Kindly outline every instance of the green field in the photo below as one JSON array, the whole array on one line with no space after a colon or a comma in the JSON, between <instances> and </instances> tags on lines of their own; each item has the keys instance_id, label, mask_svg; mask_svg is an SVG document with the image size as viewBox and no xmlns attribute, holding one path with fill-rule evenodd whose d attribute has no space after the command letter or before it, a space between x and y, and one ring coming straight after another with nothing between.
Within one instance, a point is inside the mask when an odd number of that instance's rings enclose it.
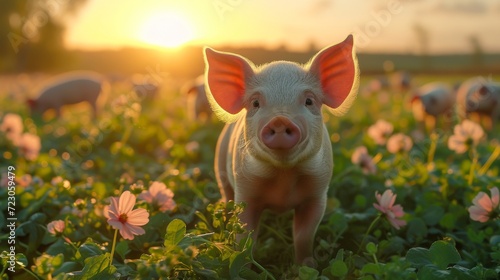
<instances>
[{"instance_id":1,"label":"green field","mask_svg":"<svg viewBox=\"0 0 500 280\"><path fill-rule=\"evenodd\" d=\"M236 215L241 210L241 205L221 203L213 169L215 144L223 124L215 119L205 122L189 120L185 97L176 89L165 87L155 101L141 100L122 84L111 84L111 91L102 114L93 121L86 105L65 108L61 119L32 119L24 103L25 92L12 94L0 86L0 121L9 113L21 115L24 133L37 134L41 140L40 154L33 160L26 159L22 151L6 137L6 132L0 132L0 172L2 176L0 202L0 279L166 279L498 279L500 267L500 209L497 202L487 222L471 220L468 210L474 198L481 192L488 194L493 187L500 187L500 160L490 156L499 151L499 127L486 132L479 144L463 154L458 154L448 148L448 140L458 119L453 117L453 126L439 126L432 135L426 131L420 139L414 137L417 127L409 106L409 94L392 90L359 95L349 113L340 118L324 113L331 138L335 164L328 194L328 206L315 239L313 268L294 264L291 212L280 215L266 213L261 221L259 238L235 242L235 236L244 230ZM127 189L137 196L155 181L162 182L173 192L176 208L162 212L157 205L138 199L134 208L147 209L150 221L142 227L146 232L127 241L119 235L114 243L115 231L107 222L104 212L112 197L118 197ZM394 126L393 134L402 133L413 138L411 150L393 154L383 145L378 145L367 134L368 128L382 118ZM397 196L395 203L403 206L405 226L396 230L374 206L377 192L381 194L389 188ZM365 146L374 159L377 172L365 175L361 167L352 163L351 155L358 146ZM460 82L469 76L455 75L415 76L415 86L432 81ZM55 220L64 220L65 229L62 233L50 234L46 225ZM9 203L9 181L15 182L15 206ZM12 250L15 254L14 273L9 270ZM14 231L8 227L12 217L16 217ZM361 89L372 77L363 76ZM11 250L9 240L15 240L15 249ZM124 102L115 101L125 95Z\"/></svg>"}]
</instances>

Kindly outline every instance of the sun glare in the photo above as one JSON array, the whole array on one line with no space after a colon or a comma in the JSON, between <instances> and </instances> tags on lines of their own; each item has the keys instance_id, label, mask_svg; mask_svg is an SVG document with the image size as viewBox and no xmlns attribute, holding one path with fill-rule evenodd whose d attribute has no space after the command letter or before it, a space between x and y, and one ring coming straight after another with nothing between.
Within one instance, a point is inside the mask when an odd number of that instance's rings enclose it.
<instances>
[{"instance_id":1,"label":"sun glare","mask_svg":"<svg viewBox=\"0 0 500 280\"><path fill-rule=\"evenodd\" d=\"M174 12L166 12L152 15L146 18L141 28L140 28L138 36L141 41L147 44L163 47L173 48L178 47L188 42L194 38L193 27L186 17Z\"/></svg>"}]
</instances>

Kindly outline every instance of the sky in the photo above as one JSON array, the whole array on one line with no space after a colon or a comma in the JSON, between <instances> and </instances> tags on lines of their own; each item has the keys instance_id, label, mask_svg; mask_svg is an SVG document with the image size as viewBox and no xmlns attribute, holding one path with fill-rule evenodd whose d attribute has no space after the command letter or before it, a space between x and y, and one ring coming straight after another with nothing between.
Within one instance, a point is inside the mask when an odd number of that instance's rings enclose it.
<instances>
[{"instance_id":1,"label":"sky","mask_svg":"<svg viewBox=\"0 0 500 280\"><path fill-rule=\"evenodd\" d=\"M162 48L175 47L180 45L239 46L262 46L272 48L283 46L293 50L302 50L312 45L321 48L341 41L349 34L354 32L358 50L366 52L433 53L470 53L473 49L471 37L476 37L482 50L486 52L500 52L500 0L312 0L306 1L272 0L158 0L130 1L108 0L104 1L88 0L84 7L69 21L65 44L71 49L110 49L131 46L152 46Z\"/></svg>"}]
</instances>

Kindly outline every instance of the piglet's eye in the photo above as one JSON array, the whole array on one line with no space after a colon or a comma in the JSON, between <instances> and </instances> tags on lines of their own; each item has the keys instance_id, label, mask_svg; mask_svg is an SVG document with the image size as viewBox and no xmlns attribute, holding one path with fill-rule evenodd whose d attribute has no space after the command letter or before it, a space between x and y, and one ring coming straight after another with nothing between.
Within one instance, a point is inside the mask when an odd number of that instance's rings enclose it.
<instances>
[{"instance_id":1,"label":"piglet's eye","mask_svg":"<svg viewBox=\"0 0 500 280\"><path fill-rule=\"evenodd\" d=\"M255 100L252 102L252 106L255 108L259 108L260 106L260 102L257 100Z\"/></svg>"},{"instance_id":2,"label":"piglet's eye","mask_svg":"<svg viewBox=\"0 0 500 280\"><path fill-rule=\"evenodd\" d=\"M308 106L313 105L313 100L310 98L306 98L305 105Z\"/></svg>"}]
</instances>

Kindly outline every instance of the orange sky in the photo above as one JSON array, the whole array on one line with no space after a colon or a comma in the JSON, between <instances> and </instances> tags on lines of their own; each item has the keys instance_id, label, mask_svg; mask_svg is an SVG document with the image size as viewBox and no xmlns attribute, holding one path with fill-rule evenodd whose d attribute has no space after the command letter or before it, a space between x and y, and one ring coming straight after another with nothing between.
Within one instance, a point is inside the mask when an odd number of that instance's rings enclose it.
<instances>
[{"instance_id":1,"label":"orange sky","mask_svg":"<svg viewBox=\"0 0 500 280\"><path fill-rule=\"evenodd\" d=\"M358 0L343 1L337 0L292 1L280 0L267 1L263 0L167 0L128 1L109 0L105 1L89 0L69 25L66 41L68 47L89 49L147 45L170 46L182 43L210 45L230 44L235 45L260 45L276 47L284 44L293 49L307 48L313 41L319 48L343 40L348 33L355 33L358 37L358 49L362 51L401 52L418 52L421 46L415 31L415 25L421 26L428 37L428 48L431 53L468 52L472 50L470 36L474 35L478 37L482 48L488 52L500 52L500 0L477 0L372 0L368 1Z\"/></svg>"}]
</instances>

